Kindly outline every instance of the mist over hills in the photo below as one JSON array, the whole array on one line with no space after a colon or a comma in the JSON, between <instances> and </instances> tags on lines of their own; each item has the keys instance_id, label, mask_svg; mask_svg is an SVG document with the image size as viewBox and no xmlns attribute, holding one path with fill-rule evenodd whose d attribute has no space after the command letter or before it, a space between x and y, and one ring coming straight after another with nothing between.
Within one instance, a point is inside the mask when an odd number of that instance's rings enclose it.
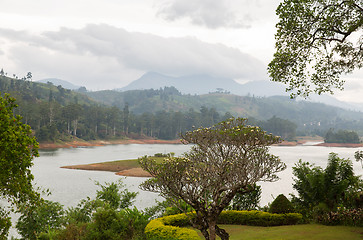
<instances>
[{"instance_id":1,"label":"mist over hills","mask_svg":"<svg viewBox=\"0 0 363 240\"><path fill-rule=\"evenodd\" d=\"M37 81L37 82L41 83L45 83L45 84L49 82L56 86L60 86L59 85L66 89L75 90L80 88L80 86L75 85L70 82L61 79L55 78L47 78Z\"/></svg>"},{"instance_id":2,"label":"mist over hills","mask_svg":"<svg viewBox=\"0 0 363 240\"><path fill-rule=\"evenodd\" d=\"M139 79L135 80L128 85L122 88L115 90L122 91L135 90L156 89L173 86L183 94L194 94L198 95L216 92L226 92L241 96L271 97L272 96L290 96L285 90L285 86L280 83L262 80L260 81L253 81L242 84L228 78L217 78L206 74L202 75L192 75L177 77L168 76L155 72L149 72L142 75ZM331 95L311 95L308 99L298 98L298 100L303 100L320 103L355 111L363 111L363 105L340 101Z\"/></svg>"},{"instance_id":3,"label":"mist over hills","mask_svg":"<svg viewBox=\"0 0 363 240\"><path fill-rule=\"evenodd\" d=\"M228 92L233 94L242 96L251 95L266 97L278 95L287 96L284 86L281 84L268 81L255 81L242 84L238 83L232 79L215 77L206 74L196 75L191 75L176 77L169 76L154 72L148 72L136 80L135 80L126 86L117 90L121 91L134 90L157 89L165 87L170 87L172 86L176 88L182 93L195 95L205 94L218 91L221 92Z\"/></svg>"},{"instance_id":4,"label":"mist over hills","mask_svg":"<svg viewBox=\"0 0 363 240\"><path fill-rule=\"evenodd\" d=\"M289 96L289 93L286 93L284 84L268 81L253 81L241 84L231 79L214 77L206 74L182 76L178 77L169 76L155 72L148 72L143 75L126 86L122 88L114 89L115 91L124 92L132 90L145 90L152 89L156 90L166 87L174 87L183 94L200 95L217 92L220 93L229 93L241 96L272 97L270 96ZM329 95L313 95L306 99L298 98L297 100L309 101L314 102L321 103L354 111L363 111L363 105L340 101L333 96ZM55 78L49 78L38 81L44 83L51 82L56 86L60 85L65 88L73 90L81 88L67 81Z\"/></svg>"},{"instance_id":5,"label":"mist over hills","mask_svg":"<svg viewBox=\"0 0 363 240\"><path fill-rule=\"evenodd\" d=\"M84 121L90 121L96 117L103 117L108 119L117 111L121 116L126 106L134 118L146 118L151 116L155 119L161 118L168 114L178 116L184 121L190 119L179 116L193 116L207 111L222 116L248 117L264 121L274 117L290 120L296 124L301 134L324 134L329 128L357 130L363 136L363 112L351 111L321 103L317 103L292 99L287 96L278 96L260 97L253 94L249 96L242 96L222 91L199 95L183 94L174 87L161 87L153 89L120 91L111 90L95 91L72 91L55 85L60 83L47 84L0 77L0 92L7 92L16 97L22 107L23 114L28 122L33 118L35 126L39 128L37 124L40 118L45 123L50 123L46 119L47 115L39 115L40 110L31 110L35 105L39 108L50 109L48 105L51 103L58 107L59 118L63 119L62 111L67 111L76 107L81 108L80 112L86 113ZM93 109L98 109L102 114L89 113ZM76 113L69 116L77 116Z\"/></svg>"}]
</instances>

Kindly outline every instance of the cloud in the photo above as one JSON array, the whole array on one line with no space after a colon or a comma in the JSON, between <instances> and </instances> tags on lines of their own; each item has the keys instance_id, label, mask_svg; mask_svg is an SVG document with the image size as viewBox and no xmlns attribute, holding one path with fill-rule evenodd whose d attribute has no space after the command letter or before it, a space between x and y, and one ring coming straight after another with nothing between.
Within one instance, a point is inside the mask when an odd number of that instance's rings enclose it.
<instances>
[{"instance_id":1,"label":"cloud","mask_svg":"<svg viewBox=\"0 0 363 240\"><path fill-rule=\"evenodd\" d=\"M215 76L237 79L257 80L266 79L264 64L257 59L236 49L220 44L212 44L203 42L195 38L166 38L150 34L133 32L107 25L89 25L81 29L62 28L58 31L45 32L40 35L33 35L29 33L0 29L0 38L4 38L13 42L10 49L5 52L11 60L17 63L15 65L32 72L41 75L76 80L73 82L82 85L90 85L96 89L108 86L121 87L134 80L142 74L148 71L154 71L175 76L195 74L209 74Z\"/></svg>"},{"instance_id":2,"label":"cloud","mask_svg":"<svg viewBox=\"0 0 363 240\"><path fill-rule=\"evenodd\" d=\"M159 8L157 15L169 21L174 21L182 19L189 19L192 24L204 26L213 29L224 27L227 28L246 28L250 27L250 17L247 13L240 17L237 12L233 11L236 4L235 0L185 0L181 1L177 0L169 0L171 1L164 2ZM241 9L249 5L247 1L243 0L241 1L237 1L240 5Z\"/></svg>"}]
</instances>

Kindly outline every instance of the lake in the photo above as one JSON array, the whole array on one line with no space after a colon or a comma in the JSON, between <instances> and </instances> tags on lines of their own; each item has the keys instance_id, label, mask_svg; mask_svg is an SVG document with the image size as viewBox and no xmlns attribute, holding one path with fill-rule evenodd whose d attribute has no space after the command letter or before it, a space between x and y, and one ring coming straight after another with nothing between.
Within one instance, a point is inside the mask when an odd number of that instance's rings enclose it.
<instances>
[{"instance_id":1,"label":"lake","mask_svg":"<svg viewBox=\"0 0 363 240\"><path fill-rule=\"evenodd\" d=\"M72 206L76 206L79 200L86 198L87 196L94 197L97 189L100 189L94 184L95 180L101 183L108 182L112 182L122 178L129 191L135 191L139 192L135 204L136 207L140 209L154 205L155 199L162 200L156 194L139 190L137 186L147 178L127 177L120 177L111 172L75 170L59 168L62 166L70 165L94 163L117 160L121 160L134 159L146 155L153 155L156 153L165 153L174 152L177 156L189 150L190 146L178 144L127 144L125 145L110 145L98 147L76 148L49 150L40 150L40 156L34 160L34 165L32 169L37 186L50 190L53 194L47 198L59 202L67 207ZM292 168L299 159L324 167L326 166L329 153L334 152L338 153L340 157L353 159L355 173L358 175L363 175L363 170L359 162L355 162L354 153L358 148L317 147L307 144L293 147L276 146L270 147L270 152L280 157L287 165L287 169L279 174L280 180L272 183L268 182L259 183L262 187L262 195L260 205L263 206L269 203L278 195L283 192L287 197L289 193L293 193L292 185L293 181L292 176Z\"/></svg>"}]
</instances>

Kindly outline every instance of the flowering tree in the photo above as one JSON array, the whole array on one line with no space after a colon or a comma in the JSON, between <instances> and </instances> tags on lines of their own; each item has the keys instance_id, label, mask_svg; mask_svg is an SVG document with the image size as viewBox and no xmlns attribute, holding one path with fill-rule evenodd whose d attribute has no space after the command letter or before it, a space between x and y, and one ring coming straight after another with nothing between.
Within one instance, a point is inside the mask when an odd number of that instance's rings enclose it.
<instances>
[{"instance_id":1,"label":"flowering tree","mask_svg":"<svg viewBox=\"0 0 363 240\"><path fill-rule=\"evenodd\" d=\"M141 189L158 193L178 206L183 202L189 204L196 212L195 217L191 219L192 225L200 230L206 239L214 240L217 235L224 239L229 239L229 234L216 225L217 219L223 209L227 207L237 193L247 193L254 190L255 182L260 181L275 181L279 178L275 175L286 168L285 164L276 156L269 154L267 146L279 142L280 138L266 133L258 127L246 125L247 120L242 118L233 118L215 125L211 128L201 128L182 134L182 143L187 144L194 144L189 152L184 153L183 157L170 157L159 163L146 157L141 158L139 162L142 168L150 173L154 177L139 185Z\"/></svg>"}]
</instances>

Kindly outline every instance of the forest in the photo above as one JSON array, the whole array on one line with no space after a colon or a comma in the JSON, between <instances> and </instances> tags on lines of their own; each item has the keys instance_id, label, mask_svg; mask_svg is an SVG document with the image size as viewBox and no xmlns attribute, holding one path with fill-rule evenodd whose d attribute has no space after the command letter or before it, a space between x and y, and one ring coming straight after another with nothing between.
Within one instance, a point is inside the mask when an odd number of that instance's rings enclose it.
<instances>
[{"instance_id":1,"label":"forest","mask_svg":"<svg viewBox=\"0 0 363 240\"><path fill-rule=\"evenodd\" d=\"M126 91L127 92L107 91L89 92L84 88L74 91L50 84L33 82L26 78L18 79L0 76L0 93L7 93L16 98L17 107L14 113L23 116L23 122L30 125L34 132L39 142L46 142L67 141L74 137L86 140L132 138L143 138L148 137L160 139L178 139L182 133L194 128L211 126L230 117L248 117L249 124L260 126L266 131L282 137L286 140L294 140L297 135L314 135L325 136L326 132L332 128L339 129L343 126L349 124L351 131L362 131L363 125L359 117L361 113L344 110L321 104L293 101L288 102L283 97L265 98L232 95L227 93L213 93L205 95L183 95L173 87L166 87L157 89Z\"/></svg>"}]
</instances>

